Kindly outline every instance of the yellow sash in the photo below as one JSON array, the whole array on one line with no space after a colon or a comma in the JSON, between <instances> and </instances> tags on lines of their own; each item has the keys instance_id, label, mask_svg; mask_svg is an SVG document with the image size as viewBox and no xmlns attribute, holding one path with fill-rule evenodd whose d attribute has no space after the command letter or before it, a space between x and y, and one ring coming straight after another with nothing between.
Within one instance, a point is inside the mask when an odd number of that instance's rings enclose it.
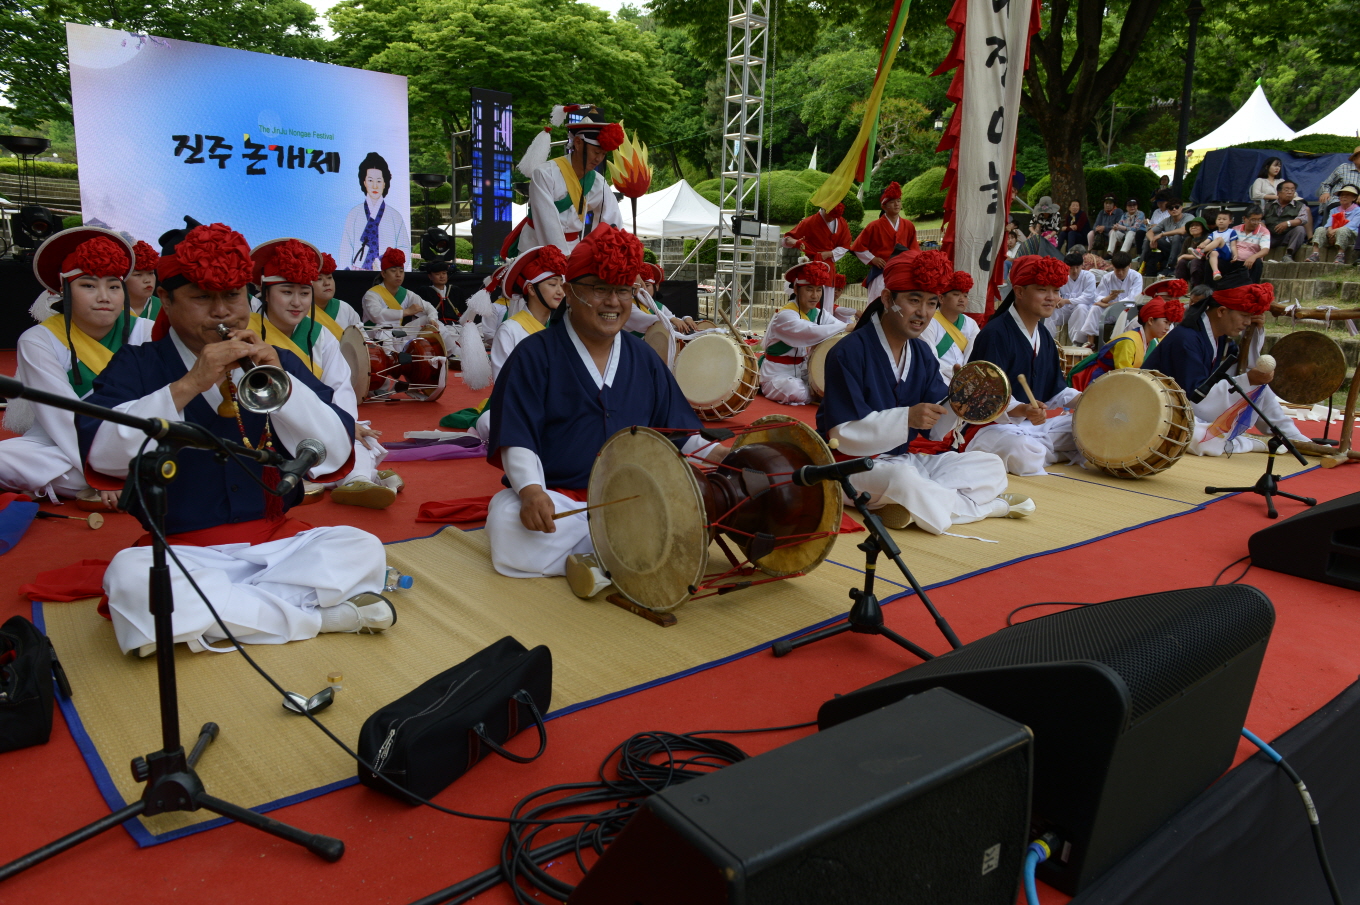
<instances>
[{"instance_id":1,"label":"yellow sash","mask_svg":"<svg viewBox=\"0 0 1360 905\"><path fill-rule=\"evenodd\" d=\"M68 350L73 344L80 363L86 366L96 375L100 374L112 359L114 352L84 332L73 323L71 328L70 343L67 342L64 315L55 314L41 322Z\"/></svg>"},{"instance_id":2,"label":"yellow sash","mask_svg":"<svg viewBox=\"0 0 1360 905\"><path fill-rule=\"evenodd\" d=\"M304 364L308 364L314 375L320 379L323 375L323 370L319 360L315 360L289 337L284 334L281 329L272 324L265 324L263 316L259 311L251 314L248 328L263 336L267 342L279 349L290 351L300 359Z\"/></svg>"},{"instance_id":3,"label":"yellow sash","mask_svg":"<svg viewBox=\"0 0 1360 905\"><path fill-rule=\"evenodd\" d=\"M325 306L315 306L315 321L332 333L339 340L343 334L343 330L335 319L325 310Z\"/></svg>"},{"instance_id":4,"label":"yellow sash","mask_svg":"<svg viewBox=\"0 0 1360 905\"><path fill-rule=\"evenodd\" d=\"M578 211L581 209L582 187L580 182L575 173L569 158L562 156L553 159L562 174L566 187L574 209Z\"/></svg>"},{"instance_id":5,"label":"yellow sash","mask_svg":"<svg viewBox=\"0 0 1360 905\"><path fill-rule=\"evenodd\" d=\"M545 325L541 323L527 310L521 310L508 319L515 322L525 329L526 332L531 335L546 329Z\"/></svg>"},{"instance_id":6,"label":"yellow sash","mask_svg":"<svg viewBox=\"0 0 1360 905\"><path fill-rule=\"evenodd\" d=\"M945 331L949 335L956 345L961 351L965 349L967 345L967 341L963 333L958 326L948 321L940 310L937 309L934 314L934 319Z\"/></svg>"},{"instance_id":7,"label":"yellow sash","mask_svg":"<svg viewBox=\"0 0 1360 905\"><path fill-rule=\"evenodd\" d=\"M384 301L389 309L398 311L402 310L402 305L395 297L392 293L387 290L384 284L380 283L372 288Z\"/></svg>"}]
</instances>

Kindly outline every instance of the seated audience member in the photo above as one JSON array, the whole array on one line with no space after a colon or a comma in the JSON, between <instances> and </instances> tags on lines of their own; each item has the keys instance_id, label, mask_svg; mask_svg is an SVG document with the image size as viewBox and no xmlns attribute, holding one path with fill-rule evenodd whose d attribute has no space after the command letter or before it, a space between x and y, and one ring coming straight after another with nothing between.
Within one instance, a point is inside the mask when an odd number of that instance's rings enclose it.
<instances>
[{"instance_id":1,"label":"seated audience member","mask_svg":"<svg viewBox=\"0 0 1360 905\"><path fill-rule=\"evenodd\" d=\"M1061 290L1058 306L1052 316L1045 319L1044 323L1051 333L1056 337L1060 328L1066 325L1070 341L1084 343L1089 337L1081 333L1089 313L1090 307L1097 299L1097 278L1094 272L1084 269L1084 256L1076 251L1068 253L1064 260L1069 270L1068 280Z\"/></svg>"},{"instance_id":2,"label":"seated audience member","mask_svg":"<svg viewBox=\"0 0 1360 905\"><path fill-rule=\"evenodd\" d=\"M1271 233L1273 244L1285 246L1289 258L1294 258L1308 237L1310 220L1308 207L1297 195L1297 184L1291 180L1283 178L1276 187L1276 199L1266 201L1263 210L1263 223Z\"/></svg>"},{"instance_id":3,"label":"seated audience member","mask_svg":"<svg viewBox=\"0 0 1360 905\"><path fill-rule=\"evenodd\" d=\"M628 426L646 426L692 432L675 439L684 454L704 450L719 459L726 451L696 435L701 425L664 362L647 345L622 331L633 301L633 285L643 263L641 243L632 236L603 223L577 244L567 260L567 315L521 342L503 367L492 394L488 461L504 470L507 487L491 499L486 527L494 569L509 577L566 576L573 593L588 599L610 584L595 558L585 513L554 520L554 514L581 508L594 460L607 439Z\"/></svg>"},{"instance_id":4,"label":"seated audience member","mask_svg":"<svg viewBox=\"0 0 1360 905\"><path fill-rule=\"evenodd\" d=\"M1357 147L1347 160L1338 165L1320 185L1319 190L1319 199L1320 211L1325 214L1320 219L1326 219L1325 211L1335 203L1334 195L1339 194L1339 190L1345 185L1360 186L1360 147Z\"/></svg>"},{"instance_id":5,"label":"seated audience member","mask_svg":"<svg viewBox=\"0 0 1360 905\"><path fill-rule=\"evenodd\" d=\"M1282 160L1278 157L1270 157L1266 161L1250 187L1249 192L1250 199L1255 205L1262 206L1267 202L1277 200L1278 184L1283 180Z\"/></svg>"},{"instance_id":6,"label":"seated audience member","mask_svg":"<svg viewBox=\"0 0 1360 905\"><path fill-rule=\"evenodd\" d=\"M362 327L363 319L355 308L344 301L336 297L335 260L329 253L321 253L322 262L316 279L312 285L312 295L316 322L325 328L337 339L341 338L345 329L351 326Z\"/></svg>"},{"instance_id":7,"label":"seated audience member","mask_svg":"<svg viewBox=\"0 0 1360 905\"><path fill-rule=\"evenodd\" d=\"M1069 203L1068 213L1064 215L1061 231L1059 237L1058 247L1070 252L1074 246L1084 243L1091 228L1090 219L1078 200L1074 200Z\"/></svg>"},{"instance_id":8,"label":"seated audience member","mask_svg":"<svg viewBox=\"0 0 1360 905\"><path fill-rule=\"evenodd\" d=\"M1120 250L1132 255L1138 244L1139 234L1146 230L1146 217L1140 209L1137 199L1129 199L1126 204L1124 213L1111 232L1110 246L1112 250Z\"/></svg>"},{"instance_id":9,"label":"seated audience member","mask_svg":"<svg viewBox=\"0 0 1360 905\"><path fill-rule=\"evenodd\" d=\"M831 350L826 365L827 394L817 413L817 429L846 456L877 456L873 470L850 478L856 490L870 494L869 504L890 528L905 528L913 522L931 534L941 534L953 526L992 517L1022 517L1035 510L1031 499L1004 494L1007 482L1004 466L995 455L979 452L943 452L932 455L911 453L911 441L925 436L947 410L939 401L949 393L933 350L921 337L936 313L936 301L953 283L948 257L936 251L907 251L892 257L885 271L883 294L870 304L855 330Z\"/></svg>"},{"instance_id":10,"label":"seated audience member","mask_svg":"<svg viewBox=\"0 0 1360 905\"><path fill-rule=\"evenodd\" d=\"M973 277L965 271L957 271L952 274L946 290L940 297L939 304L930 322L921 335L921 339L934 350L937 357L942 378L948 384L959 367L967 363L972 344L980 328L974 320L966 315L968 296L974 285Z\"/></svg>"},{"instance_id":11,"label":"seated audience member","mask_svg":"<svg viewBox=\"0 0 1360 905\"><path fill-rule=\"evenodd\" d=\"M158 273L166 333L140 346L128 346L102 373L89 401L140 417L190 421L224 439L290 455L304 438L316 438L326 447L325 459L309 471L321 482L339 477L353 455L353 419L331 401L332 393L294 353L275 349L247 327L251 311L245 287L252 275L251 251L241 236L223 224L213 224L164 234ZM369 533L348 526L313 528L284 515L301 498L301 487L283 499L265 493L260 482L270 483L265 467L253 462L221 460L206 452L187 450L178 457L178 479L169 487L165 529L172 548L241 643L280 643L311 638L322 632L382 631L396 622L395 608L377 593L383 588L386 565L382 543ZM103 580L119 648L146 656L155 650L153 619L149 609L147 576L153 548L139 545L115 554ZM76 423L88 470L122 480L146 438L141 431L81 416ZM227 637L177 565L171 566L174 638L198 652ZM265 417L238 406L236 388L242 376L238 360L282 367L291 379L291 394L279 410ZM139 504L130 510L150 529ZM229 328L229 339L219 336L218 325Z\"/></svg>"},{"instance_id":12,"label":"seated audience member","mask_svg":"<svg viewBox=\"0 0 1360 905\"><path fill-rule=\"evenodd\" d=\"M457 323L466 308L459 305L450 295L449 281L450 263L446 261L429 261L422 263L421 268L429 277L431 285L419 291L420 295L435 308L439 323L446 324Z\"/></svg>"},{"instance_id":13,"label":"seated audience member","mask_svg":"<svg viewBox=\"0 0 1360 905\"><path fill-rule=\"evenodd\" d=\"M882 271L898 247L910 250L918 249L919 245L914 224L902 215L901 186L896 182L891 182L885 187L880 199L880 216L866 226L856 238L851 249L859 260L869 268L864 281L868 300L876 299L882 291Z\"/></svg>"},{"instance_id":14,"label":"seated audience member","mask_svg":"<svg viewBox=\"0 0 1360 905\"><path fill-rule=\"evenodd\" d=\"M1188 391L1200 386L1229 352L1238 350L1231 337L1241 334L1253 316L1268 310L1273 297L1273 287L1270 283L1250 284L1248 274L1241 271L1189 309L1183 321L1146 357L1144 367L1165 373ZM1267 438L1244 433L1255 424L1267 435L1270 429L1257 423L1255 412L1236 394L1226 380L1216 383L1200 403L1193 403L1195 421L1188 451L1194 455L1209 456L1237 453L1267 451ZM1292 440L1302 441L1306 439L1282 409L1278 399L1267 385L1274 374L1256 367L1240 382L1268 419Z\"/></svg>"},{"instance_id":15,"label":"seated audience member","mask_svg":"<svg viewBox=\"0 0 1360 905\"><path fill-rule=\"evenodd\" d=\"M1154 274L1160 273L1164 277L1171 274L1185 242L1186 231L1185 226L1190 218L1183 211L1183 203L1178 199L1172 198L1168 200L1167 215L1149 230L1145 248L1143 272Z\"/></svg>"},{"instance_id":16,"label":"seated audience member","mask_svg":"<svg viewBox=\"0 0 1360 905\"><path fill-rule=\"evenodd\" d=\"M1045 466L1066 460L1075 449L1069 412L1050 415L1050 409L1066 409L1080 393L1067 387L1056 342L1040 322L1052 314L1071 272L1062 260L1040 256L1026 256L1017 260L1012 269L1012 292L976 337L970 361L989 361L1002 369L1011 381L1012 397L1007 410L994 423L982 426L968 439L967 450L993 453L1002 459L1008 472L1019 475L1043 475ZM942 440L959 425L951 410L936 425L931 439ZM1019 377L1024 374L1039 404L1030 404L1020 385Z\"/></svg>"},{"instance_id":17,"label":"seated audience member","mask_svg":"<svg viewBox=\"0 0 1360 905\"><path fill-rule=\"evenodd\" d=\"M1061 226L1060 209L1050 196L1045 195L1040 198L1034 209L1030 226L1031 234L1039 236L1050 244L1056 247L1058 243L1058 233Z\"/></svg>"},{"instance_id":18,"label":"seated audience member","mask_svg":"<svg viewBox=\"0 0 1360 905\"><path fill-rule=\"evenodd\" d=\"M1148 237L1152 229L1156 227L1170 216L1169 204L1171 199L1169 193L1160 190L1153 195L1153 209L1148 215L1143 234L1139 237L1138 253L1133 260L1134 266L1140 266L1150 248Z\"/></svg>"},{"instance_id":19,"label":"seated audience member","mask_svg":"<svg viewBox=\"0 0 1360 905\"><path fill-rule=\"evenodd\" d=\"M1184 227L1186 231L1185 239L1182 246L1183 252L1176 259L1173 270L1175 277L1191 284L1201 283L1209 279L1209 266L1205 257L1207 248L1212 241L1207 225L1203 219L1198 217L1187 220Z\"/></svg>"},{"instance_id":20,"label":"seated audience member","mask_svg":"<svg viewBox=\"0 0 1360 905\"><path fill-rule=\"evenodd\" d=\"M1110 237L1113 230L1123 216L1123 212L1118 209L1116 198L1108 195L1103 199L1101 211L1097 212L1094 224L1088 236L1087 246L1089 251L1094 253L1107 249L1112 252L1114 248L1109 245Z\"/></svg>"},{"instance_id":21,"label":"seated audience member","mask_svg":"<svg viewBox=\"0 0 1360 905\"><path fill-rule=\"evenodd\" d=\"M1249 272L1252 282L1260 282L1264 259L1271 249L1271 233L1262 223L1262 209L1254 206L1247 211L1241 224L1236 229L1237 235L1234 250L1234 260Z\"/></svg>"},{"instance_id":22,"label":"seated audience member","mask_svg":"<svg viewBox=\"0 0 1360 905\"><path fill-rule=\"evenodd\" d=\"M16 347L16 378L26 386L72 399L88 397L96 379L125 344L141 344L151 336L151 321L133 316L122 287L133 267L134 251L124 239L111 231L92 227L78 227L53 234L34 253L33 268L38 281L59 298L58 310L21 334ZM73 413L18 398L9 402L4 427L20 435L0 441L0 489L58 501L58 497L79 499L90 508L116 508L118 492L92 490L86 482Z\"/></svg>"},{"instance_id":23,"label":"seated audience member","mask_svg":"<svg viewBox=\"0 0 1360 905\"><path fill-rule=\"evenodd\" d=\"M1184 281L1172 279L1154 284L1147 291L1154 297L1139 308L1136 326L1115 336L1096 353L1071 371L1068 382L1073 388L1084 391L1095 380L1112 370L1143 367L1146 356L1183 316L1184 308L1180 298L1188 291Z\"/></svg>"},{"instance_id":24,"label":"seated audience member","mask_svg":"<svg viewBox=\"0 0 1360 905\"><path fill-rule=\"evenodd\" d=\"M815 345L846 330L856 315L855 309L839 308L834 304L834 274L829 264L822 261L810 261L790 269L784 276L793 299L772 316L762 340L763 355L760 367L761 393L773 402L795 405L806 404L810 398L807 380L807 356Z\"/></svg>"},{"instance_id":25,"label":"seated audience member","mask_svg":"<svg viewBox=\"0 0 1360 905\"><path fill-rule=\"evenodd\" d=\"M1126 310L1135 306L1143 288L1143 277L1132 267L1129 254L1120 250L1111 257L1110 262L1114 269L1104 275L1097 289L1097 297L1088 311L1086 321L1076 330L1082 337L1089 337L1097 346L1102 342L1104 326L1115 323ZM1070 333L1072 328L1069 321Z\"/></svg>"},{"instance_id":26,"label":"seated audience member","mask_svg":"<svg viewBox=\"0 0 1360 905\"><path fill-rule=\"evenodd\" d=\"M1229 266L1235 261L1237 232L1232 226L1232 214L1225 210L1217 213L1215 220L1215 230L1211 233L1209 243L1206 248L1206 257L1209 263L1213 280L1219 280L1225 272L1230 272L1239 268Z\"/></svg>"},{"instance_id":27,"label":"seated audience member","mask_svg":"<svg viewBox=\"0 0 1360 905\"><path fill-rule=\"evenodd\" d=\"M1336 193L1340 201L1340 206L1331 211L1328 221L1316 229L1313 236L1313 249L1307 260L1316 263L1320 257L1321 247L1332 244L1338 249L1333 264L1344 264L1347 250L1355 246L1357 232L1360 232L1360 205L1356 202L1360 194L1360 189L1354 184L1345 184Z\"/></svg>"},{"instance_id":28,"label":"seated audience member","mask_svg":"<svg viewBox=\"0 0 1360 905\"><path fill-rule=\"evenodd\" d=\"M388 248L381 257L381 280L365 293L362 300L362 307L366 322L379 327L390 328L400 327L417 332L426 325L439 323L438 314L432 305L413 292L408 291L404 286L406 256L400 249Z\"/></svg>"}]
</instances>

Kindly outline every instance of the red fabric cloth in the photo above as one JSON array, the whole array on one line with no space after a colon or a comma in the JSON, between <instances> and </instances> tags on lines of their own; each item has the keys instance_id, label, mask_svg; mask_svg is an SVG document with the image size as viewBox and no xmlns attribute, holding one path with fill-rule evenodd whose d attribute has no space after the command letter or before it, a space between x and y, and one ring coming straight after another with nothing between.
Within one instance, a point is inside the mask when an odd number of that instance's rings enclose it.
<instances>
[{"instance_id":1,"label":"red fabric cloth","mask_svg":"<svg viewBox=\"0 0 1360 905\"><path fill-rule=\"evenodd\" d=\"M224 224L216 223L205 226L201 225L190 230L175 248L173 253L161 257L157 266L158 279L164 282L175 276L183 276L188 282L210 291L224 291L243 287L250 281L253 269L249 245L241 235Z\"/></svg>"},{"instance_id":2,"label":"red fabric cloth","mask_svg":"<svg viewBox=\"0 0 1360 905\"><path fill-rule=\"evenodd\" d=\"M813 260L796 265L784 273L784 280L791 285L812 285L826 287L835 285L836 273L829 262L818 260Z\"/></svg>"},{"instance_id":3,"label":"red fabric cloth","mask_svg":"<svg viewBox=\"0 0 1360 905\"><path fill-rule=\"evenodd\" d=\"M849 249L853 243L849 228L844 217L835 219L836 227L834 233L828 226L819 210L807 217L787 233L785 237L800 241L809 257L818 257L824 252L829 252L838 247Z\"/></svg>"},{"instance_id":4,"label":"red fabric cloth","mask_svg":"<svg viewBox=\"0 0 1360 905\"><path fill-rule=\"evenodd\" d=\"M801 363L806 360L804 356L792 356L772 355L766 354L765 359L775 363L787 365L796 365Z\"/></svg>"},{"instance_id":5,"label":"red fabric cloth","mask_svg":"<svg viewBox=\"0 0 1360 905\"><path fill-rule=\"evenodd\" d=\"M8 492L0 494L0 510L4 509L12 502L32 502L31 497L25 494L12 493Z\"/></svg>"},{"instance_id":6,"label":"red fabric cloth","mask_svg":"<svg viewBox=\"0 0 1360 905\"><path fill-rule=\"evenodd\" d=\"M441 501L431 501L421 504L416 522L451 523L467 523L485 521L488 516L491 496L483 496ZM587 489L549 488L554 491L584 504L587 502Z\"/></svg>"},{"instance_id":7,"label":"red fabric cloth","mask_svg":"<svg viewBox=\"0 0 1360 905\"><path fill-rule=\"evenodd\" d=\"M850 248L851 251L866 251L881 258L886 261L893 256L893 249L900 245L912 251L920 250L921 244L916 238L916 225L905 217L898 217L896 230L886 217L879 217L864 228Z\"/></svg>"},{"instance_id":8,"label":"red fabric cloth","mask_svg":"<svg viewBox=\"0 0 1360 905\"><path fill-rule=\"evenodd\" d=\"M864 532L866 529L849 516L847 513L843 513L838 534L850 534Z\"/></svg>"},{"instance_id":9,"label":"red fabric cloth","mask_svg":"<svg viewBox=\"0 0 1360 905\"><path fill-rule=\"evenodd\" d=\"M88 559L65 567L38 573L32 582L25 584L19 588L19 595L25 599L46 602L69 602L99 596L98 613L109 619L108 600L103 591L103 577L110 560Z\"/></svg>"}]
</instances>

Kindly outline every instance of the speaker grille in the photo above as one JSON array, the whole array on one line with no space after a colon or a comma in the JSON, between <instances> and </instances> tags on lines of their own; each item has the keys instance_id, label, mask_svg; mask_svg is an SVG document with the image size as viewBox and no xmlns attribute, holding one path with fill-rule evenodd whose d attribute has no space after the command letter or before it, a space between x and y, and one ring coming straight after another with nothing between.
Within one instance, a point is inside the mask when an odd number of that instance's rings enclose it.
<instances>
[{"instance_id":1,"label":"speaker grille","mask_svg":"<svg viewBox=\"0 0 1360 905\"><path fill-rule=\"evenodd\" d=\"M1254 644L1270 636L1275 611L1263 593L1247 584L1178 590L1096 604L1042 617L1008 628L907 671L913 681L982 669L1065 660L1093 660L1109 666L1123 679L1131 694L1134 721L1194 684Z\"/></svg>"}]
</instances>

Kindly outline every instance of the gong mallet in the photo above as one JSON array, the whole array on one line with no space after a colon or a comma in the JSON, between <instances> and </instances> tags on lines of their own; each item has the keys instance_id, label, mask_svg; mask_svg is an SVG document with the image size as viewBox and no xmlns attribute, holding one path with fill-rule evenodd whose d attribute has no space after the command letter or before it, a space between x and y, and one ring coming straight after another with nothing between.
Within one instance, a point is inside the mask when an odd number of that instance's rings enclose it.
<instances>
[{"instance_id":1,"label":"gong mallet","mask_svg":"<svg viewBox=\"0 0 1360 905\"><path fill-rule=\"evenodd\" d=\"M640 498L640 494L599 503L555 514L552 518L554 521L559 519L616 504L633 500Z\"/></svg>"},{"instance_id":2,"label":"gong mallet","mask_svg":"<svg viewBox=\"0 0 1360 905\"><path fill-rule=\"evenodd\" d=\"M57 519L81 521L87 523L90 528L96 530L102 527L104 523L104 516L98 512L94 512L85 517L81 517L59 514L40 510L35 513L35 517L41 519Z\"/></svg>"}]
</instances>

